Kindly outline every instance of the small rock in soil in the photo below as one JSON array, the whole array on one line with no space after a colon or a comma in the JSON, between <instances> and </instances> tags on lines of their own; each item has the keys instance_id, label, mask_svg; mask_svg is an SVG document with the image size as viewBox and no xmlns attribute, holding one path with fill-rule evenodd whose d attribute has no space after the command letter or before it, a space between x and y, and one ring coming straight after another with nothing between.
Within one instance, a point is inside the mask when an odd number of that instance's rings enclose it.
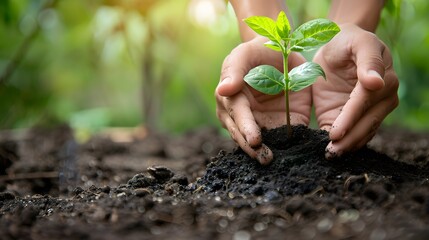
<instances>
[{"instance_id":1,"label":"small rock in soil","mask_svg":"<svg viewBox=\"0 0 429 240\"><path fill-rule=\"evenodd\" d=\"M105 193L109 193L111 189L110 186L104 186L100 188L101 191Z\"/></svg>"},{"instance_id":2,"label":"small rock in soil","mask_svg":"<svg viewBox=\"0 0 429 240\"><path fill-rule=\"evenodd\" d=\"M148 171L150 175L151 175L160 182L165 182L172 178L174 175L173 171L170 169L164 166L154 166L147 168Z\"/></svg>"},{"instance_id":3,"label":"small rock in soil","mask_svg":"<svg viewBox=\"0 0 429 240\"><path fill-rule=\"evenodd\" d=\"M85 191L84 190L84 189L80 187L76 187L73 191L73 193L75 196L80 194Z\"/></svg>"},{"instance_id":4,"label":"small rock in soil","mask_svg":"<svg viewBox=\"0 0 429 240\"><path fill-rule=\"evenodd\" d=\"M283 200L283 196L282 198L281 194L274 190L269 190L271 191L266 192L263 197L264 202L279 202Z\"/></svg>"},{"instance_id":5,"label":"small rock in soil","mask_svg":"<svg viewBox=\"0 0 429 240\"><path fill-rule=\"evenodd\" d=\"M155 184L156 180L153 178L145 176L143 173L139 173L132 177L127 183L131 188L143 188L151 186Z\"/></svg>"},{"instance_id":6,"label":"small rock in soil","mask_svg":"<svg viewBox=\"0 0 429 240\"><path fill-rule=\"evenodd\" d=\"M134 189L134 195L139 196L137 197L142 197L152 194L153 191L149 190L151 189L145 188L136 188L138 189Z\"/></svg>"}]
</instances>

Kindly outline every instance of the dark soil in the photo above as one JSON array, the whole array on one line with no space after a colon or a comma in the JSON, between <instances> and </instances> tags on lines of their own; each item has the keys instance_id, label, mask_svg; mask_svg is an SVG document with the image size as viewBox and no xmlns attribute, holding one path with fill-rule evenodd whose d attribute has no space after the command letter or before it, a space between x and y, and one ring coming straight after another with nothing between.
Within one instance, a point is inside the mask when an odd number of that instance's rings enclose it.
<instances>
[{"instance_id":1,"label":"dark soil","mask_svg":"<svg viewBox=\"0 0 429 240\"><path fill-rule=\"evenodd\" d=\"M71 128L64 126L56 129L37 129L24 132L4 132L0 134L0 239L234 239L408 239L429 239L429 134L408 132L404 130L382 129L368 147L331 161L324 160L324 149L329 140L326 132L306 128L302 126L295 127L292 139L287 139L283 128L263 132L263 140L273 151L275 158L269 166L261 166L239 149L227 138L223 137L213 128L198 129L179 136L146 133L143 129L110 131L96 136L84 144L79 144L74 140Z\"/></svg>"}]
</instances>

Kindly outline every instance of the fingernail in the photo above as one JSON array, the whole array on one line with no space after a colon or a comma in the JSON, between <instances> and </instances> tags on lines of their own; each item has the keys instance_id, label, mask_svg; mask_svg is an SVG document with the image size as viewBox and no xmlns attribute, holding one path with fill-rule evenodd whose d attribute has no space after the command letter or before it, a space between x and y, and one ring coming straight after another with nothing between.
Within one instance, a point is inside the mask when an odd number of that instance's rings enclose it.
<instances>
[{"instance_id":1,"label":"fingernail","mask_svg":"<svg viewBox=\"0 0 429 240\"><path fill-rule=\"evenodd\" d=\"M368 75L374 76L378 78L383 79L379 73L377 71L373 70L369 70L368 73Z\"/></svg>"},{"instance_id":2,"label":"fingernail","mask_svg":"<svg viewBox=\"0 0 429 240\"><path fill-rule=\"evenodd\" d=\"M227 84L231 82L231 78L229 77L224 78L221 82L221 84Z\"/></svg>"},{"instance_id":3,"label":"fingernail","mask_svg":"<svg viewBox=\"0 0 429 240\"><path fill-rule=\"evenodd\" d=\"M332 145L332 143L328 144L328 145L325 150L325 159L330 160L340 157L342 154L342 152L335 149Z\"/></svg>"},{"instance_id":4,"label":"fingernail","mask_svg":"<svg viewBox=\"0 0 429 240\"><path fill-rule=\"evenodd\" d=\"M246 134L245 138L246 140L252 148L256 149L262 146L262 138L260 134L259 135L255 135L249 131L246 131L246 128L244 128L245 130L243 131L248 132L250 133L248 134Z\"/></svg>"},{"instance_id":5,"label":"fingernail","mask_svg":"<svg viewBox=\"0 0 429 240\"><path fill-rule=\"evenodd\" d=\"M327 150L325 150L325 159L328 160L332 160L334 158L334 154L331 152Z\"/></svg>"},{"instance_id":6,"label":"fingernail","mask_svg":"<svg viewBox=\"0 0 429 240\"><path fill-rule=\"evenodd\" d=\"M260 164L265 165L269 164L273 158L273 156L272 152L266 145L262 145L257 151L257 155L256 157Z\"/></svg>"}]
</instances>

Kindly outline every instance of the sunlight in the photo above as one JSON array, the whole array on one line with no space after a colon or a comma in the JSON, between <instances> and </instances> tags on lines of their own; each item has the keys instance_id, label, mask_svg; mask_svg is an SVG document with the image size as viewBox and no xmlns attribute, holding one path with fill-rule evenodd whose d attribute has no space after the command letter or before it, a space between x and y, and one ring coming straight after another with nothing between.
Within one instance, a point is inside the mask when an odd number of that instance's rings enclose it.
<instances>
[{"instance_id":1,"label":"sunlight","mask_svg":"<svg viewBox=\"0 0 429 240\"><path fill-rule=\"evenodd\" d=\"M200 26L205 27L211 27L215 25L217 21L220 14L226 11L226 6L223 0L191 0L188 11L189 16L192 22Z\"/></svg>"}]
</instances>

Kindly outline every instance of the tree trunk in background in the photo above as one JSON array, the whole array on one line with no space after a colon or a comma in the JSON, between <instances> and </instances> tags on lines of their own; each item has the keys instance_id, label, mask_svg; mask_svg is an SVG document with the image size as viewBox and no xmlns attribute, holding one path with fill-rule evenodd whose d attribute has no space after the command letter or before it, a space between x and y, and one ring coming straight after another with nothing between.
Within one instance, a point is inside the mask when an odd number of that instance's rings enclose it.
<instances>
[{"instance_id":1,"label":"tree trunk in background","mask_svg":"<svg viewBox=\"0 0 429 240\"><path fill-rule=\"evenodd\" d=\"M143 54L142 65L142 102L143 100L142 108L143 118L145 127L150 131L157 131L159 126L158 123L160 119L160 112L161 104L163 97L163 89L162 89L167 78L164 71L159 75L156 74L154 64L155 60L153 52L154 47L153 46L155 42L154 31L149 20L148 23L148 36L146 44L146 48Z\"/></svg>"}]
</instances>

